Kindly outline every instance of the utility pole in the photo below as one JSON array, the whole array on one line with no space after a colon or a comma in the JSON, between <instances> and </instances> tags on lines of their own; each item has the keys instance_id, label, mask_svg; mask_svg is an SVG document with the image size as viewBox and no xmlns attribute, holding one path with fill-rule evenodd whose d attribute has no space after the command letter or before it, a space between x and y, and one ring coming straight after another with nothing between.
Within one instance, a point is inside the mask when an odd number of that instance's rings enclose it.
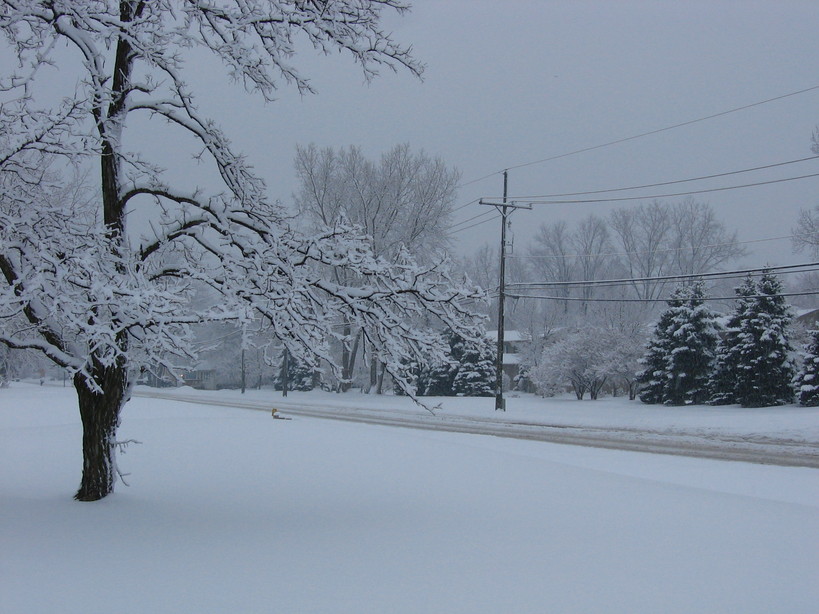
<instances>
[{"instance_id":1,"label":"utility pole","mask_svg":"<svg viewBox=\"0 0 819 614\"><path fill-rule=\"evenodd\" d=\"M245 394L246 386L246 381L245 358L245 350L246 349L242 348L241 353L241 394Z\"/></svg>"},{"instance_id":2,"label":"utility pole","mask_svg":"<svg viewBox=\"0 0 819 614\"><path fill-rule=\"evenodd\" d=\"M532 209L531 204L525 205L507 201L508 185L508 170L503 171L503 195L501 203L489 202L480 199L479 204L493 206L501 213L501 238L499 276L498 319L497 330L496 382L495 393L495 411L506 411L503 395L503 357L505 341L504 336L505 300L505 265L507 246L506 236L508 221L509 209Z\"/></svg>"},{"instance_id":3,"label":"utility pole","mask_svg":"<svg viewBox=\"0 0 819 614\"><path fill-rule=\"evenodd\" d=\"M283 353L283 357L281 373L282 397L288 397L289 381L289 365L290 359L289 351L286 347Z\"/></svg>"}]
</instances>

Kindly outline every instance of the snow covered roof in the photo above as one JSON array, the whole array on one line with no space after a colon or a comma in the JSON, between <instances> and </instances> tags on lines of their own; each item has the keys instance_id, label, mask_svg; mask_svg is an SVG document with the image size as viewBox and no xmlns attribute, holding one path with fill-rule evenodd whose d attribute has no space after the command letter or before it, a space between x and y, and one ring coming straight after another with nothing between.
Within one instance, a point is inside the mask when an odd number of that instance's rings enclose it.
<instances>
[{"instance_id":1,"label":"snow covered roof","mask_svg":"<svg viewBox=\"0 0 819 614\"><path fill-rule=\"evenodd\" d=\"M515 330L504 330L504 342L526 342L530 341L530 336L526 333ZM486 337L493 341L497 341L498 335L498 330L493 330L491 331L487 331Z\"/></svg>"},{"instance_id":2,"label":"snow covered roof","mask_svg":"<svg viewBox=\"0 0 819 614\"><path fill-rule=\"evenodd\" d=\"M516 365L521 364L521 356L518 354L503 353L503 365Z\"/></svg>"}]
</instances>

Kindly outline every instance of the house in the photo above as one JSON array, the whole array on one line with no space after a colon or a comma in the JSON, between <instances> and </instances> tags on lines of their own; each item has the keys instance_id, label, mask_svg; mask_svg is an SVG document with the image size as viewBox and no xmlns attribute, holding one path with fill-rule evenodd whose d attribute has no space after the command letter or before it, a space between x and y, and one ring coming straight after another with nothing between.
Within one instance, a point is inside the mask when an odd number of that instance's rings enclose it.
<instances>
[{"instance_id":1,"label":"house","mask_svg":"<svg viewBox=\"0 0 819 614\"><path fill-rule=\"evenodd\" d=\"M176 387L182 385L182 380L181 376L175 373L165 365L151 365L153 366L143 367L136 384L146 385L152 387Z\"/></svg>"},{"instance_id":2,"label":"house","mask_svg":"<svg viewBox=\"0 0 819 614\"><path fill-rule=\"evenodd\" d=\"M796 316L795 321L800 324L802 324L805 328L810 330L819 328L819 309L809 309L811 310L802 311Z\"/></svg>"},{"instance_id":3,"label":"house","mask_svg":"<svg viewBox=\"0 0 819 614\"><path fill-rule=\"evenodd\" d=\"M523 357L525 352L531 343L531 337L526 333L515 330L504 330L504 337L503 366L504 379L508 378L509 385L513 388L519 388L516 384L519 379ZM498 340L498 331L487 331L487 338L496 345Z\"/></svg>"},{"instance_id":4,"label":"house","mask_svg":"<svg viewBox=\"0 0 819 614\"><path fill-rule=\"evenodd\" d=\"M215 390L217 388L216 381L216 370L208 368L202 368L188 371L183 374L184 385L186 385L196 389L211 390Z\"/></svg>"}]
</instances>

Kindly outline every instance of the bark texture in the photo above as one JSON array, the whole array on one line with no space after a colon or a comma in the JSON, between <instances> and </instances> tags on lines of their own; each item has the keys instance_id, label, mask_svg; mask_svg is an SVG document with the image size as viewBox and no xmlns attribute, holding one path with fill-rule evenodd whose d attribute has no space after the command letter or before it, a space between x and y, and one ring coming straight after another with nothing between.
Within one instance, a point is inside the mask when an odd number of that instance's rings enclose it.
<instances>
[{"instance_id":1,"label":"bark texture","mask_svg":"<svg viewBox=\"0 0 819 614\"><path fill-rule=\"evenodd\" d=\"M121 409L127 400L129 390L127 372L122 363L107 367L99 367L94 378L101 390L94 390L85 377L78 374L74 378L74 384L78 397L79 407L83 428L83 467L81 484L74 498L79 501L94 501L102 499L113 491L117 474L115 454L116 442L116 431L119 425Z\"/></svg>"}]
</instances>

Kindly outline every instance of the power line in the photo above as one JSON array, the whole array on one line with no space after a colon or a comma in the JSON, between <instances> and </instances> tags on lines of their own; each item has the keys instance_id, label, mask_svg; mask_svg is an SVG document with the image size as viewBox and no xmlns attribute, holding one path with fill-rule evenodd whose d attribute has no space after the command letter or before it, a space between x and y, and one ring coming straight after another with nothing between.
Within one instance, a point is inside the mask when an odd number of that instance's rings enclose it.
<instances>
[{"instance_id":1,"label":"power line","mask_svg":"<svg viewBox=\"0 0 819 614\"><path fill-rule=\"evenodd\" d=\"M480 199L480 197L472 200L453 209L452 209L451 213L454 213L463 209L473 204L477 203Z\"/></svg>"},{"instance_id":2,"label":"power line","mask_svg":"<svg viewBox=\"0 0 819 614\"><path fill-rule=\"evenodd\" d=\"M585 281L536 283L531 285L524 283L509 283L510 287L514 287L523 290L529 289L533 290L560 287L566 288L570 287L591 288L619 288L626 287L630 288L639 283L654 281L655 278L636 279L607 281L603 280L583 282ZM712 278L711 281L724 281L744 278L748 276L759 277L765 273L729 274ZM689 276L681 276L668 280L657 278L655 283L659 286L675 281L681 282L686 280L701 279L703 275L691 275ZM780 271L778 275L801 274L819 272L819 268L807 268L807 269L788 271Z\"/></svg>"},{"instance_id":3,"label":"power line","mask_svg":"<svg viewBox=\"0 0 819 614\"><path fill-rule=\"evenodd\" d=\"M484 217L493 213L491 210L488 210L460 222L452 224L448 230L452 230L457 227L477 219Z\"/></svg>"},{"instance_id":4,"label":"power line","mask_svg":"<svg viewBox=\"0 0 819 614\"><path fill-rule=\"evenodd\" d=\"M489 178L503 173L503 171L496 171L486 175L470 181L461 184L457 187L460 188L465 187L479 182Z\"/></svg>"},{"instance_id":5,"label":"power line","mask_svg":"<svg viewBox=\"0 0 819 614\"><path fill-rule=\"evenodd\" d=\"M692 195L716 192L767 185L810 178L819 176L819 173L813 173L799 176L746 184L716 188L685 192L627 197L592 199L556 200L541 201L533 199L519 198L512 199L521 202L527 202L531 204L545 205L554 204L572 204L616 202L655 199Z\"/></svg>"},{"instance_id":6,"label":"power line","mask_svg":"<svg viewBox=\"0 0 819 614\"><path fill-rule=\"evenodd\" d=\"M449 233L447 236L451 236L460 232L462 232L475 227L495 220L500 218L502 216L499 214L497 214L492 217L462 228L460 228Z\"/></svg>"},{"instance_id":7,"label":"power line","mask_svg":"<svg viewBox=\"0 0 819 614\"><path fill-rule=\"evenodd\" d=\"M666 299L628 299L567 297L548 296L540 295L525 295L507 294L507 297L516 299L527 298L542 300L593 302L609 302L626 303L630 302L649 303L663 301ZM742 298L762 298L781 297L810 296L819 295L819 290L814 289L810 291L802 292L743 296ZM720 301L737 300L737 296L731 297L707 297L697 300L710 301Z\"/></svg>"},{"instance_id":8,"label":"power line","mask_svg":"<svg viewBox=\"0 0 819 614\"><path fill-rule=\"evenodd\" d=\"M507 170L522 168L599 149L652 135L712 119L751 108L787 98L819 89L819 85L815 85L804 89L734 108L728 110L676 124L662 128L642 133L632 136L611 141L598 145L580 149L530 162L507 167ZM489 177L497 173L492 173Z\"/></svg>"},{"instance_id":9,"label":"power line","mask_svg":"<svg viewBox=\"0 0 819 614\"><path fill-rule=\"evenodd\" d=\"M587 257L614 257L651 254L667 253L687 250L692 248L692 246L683 246L683 247L660 249L648 251L637 251L615 252L596 254L577 254L555 255L550 254L510 256L509 257L515 259L530 259L534 260L557 259L582 258ZM791 239L795 235L784 235L784 236L764 238L744 241L734 241L723 243L697 246L693 249L704 249L773 241L778 240Z\"/></svg>"},{"instance_id":10,"label":"power line","mask_svg":"<svg viewBox=\"0 0 819 614\"><path fill-rule=\"evenodd\" d=\"M575 150L529 162L507 167L505 170L511 170L535 165L619 144L682 127L752 108L819 89L819 84L807 88L752 103L717 113L679 123L627 137L584 148ZM504 171L496 171L461 184L457 187L465 187L492 177Z\"/></svg>"},{"instance_id":11,"label":"power line","mask_svg":"<svg viewBox=\"0 0 819 614\"><path fill-rule=\"evenodd\" d=\"M762 170L784 166L816 159L819 157L815 155L803 158L744 169L714 174L691 178L625 187L579 192L553 194L522 196L513 196L512 199L553 198L599 194L606 193L628 191L649 188L665 186L717 178Z\"/></svg>"},{"instance_id":12,"label":"power line","mask_svg":"<svg viewBox=\"0 0 819 614\"><path fill-rule=\"evenodd\" d=\"M817 270L811 267L819 267L819 262L813 262L801 264L770 266L719 272L692 274L683 274L637 278L628 278L604 280L530 282L520 283L510 283L508 287L523 288L536 288L544 286L551 287L586 286L625 285L639 282L658 281L656 282L679 281L709 278L729 278L756 273L763 273L767 271L778 271L784 273L791 272L795 273L810 272ZM811 269L806 271L792 269Z\"/></svg>"}]
</instances>

